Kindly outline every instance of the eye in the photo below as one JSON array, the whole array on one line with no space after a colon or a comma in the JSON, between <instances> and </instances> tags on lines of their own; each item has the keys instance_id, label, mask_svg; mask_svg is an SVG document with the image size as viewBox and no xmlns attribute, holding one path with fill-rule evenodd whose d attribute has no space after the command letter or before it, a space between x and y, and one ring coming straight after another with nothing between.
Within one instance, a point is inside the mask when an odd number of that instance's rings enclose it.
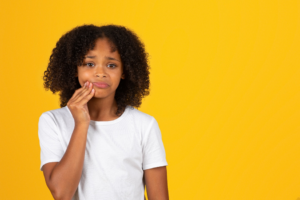
<instances>
[{"instance_id":1,"label":"eye","mask_svg":"<svg viewBox=\"0 0 300 200\"><path fill-rule=\"evenodd\" d=\"M93 63L85 63L84 66L92 67L90 66L88 65L91 64L93 65Z\"/></svg>"},{"instance_id":2,"label":"eye","mask_svg":"<svg viewBox=\"0 0 300 200\"><path fill-rule=\"evenodd\" d=\"M117 66L114 64L109 64L109 65L114 66L110 68L115 68Z\"/></svg>"}]
</instances>

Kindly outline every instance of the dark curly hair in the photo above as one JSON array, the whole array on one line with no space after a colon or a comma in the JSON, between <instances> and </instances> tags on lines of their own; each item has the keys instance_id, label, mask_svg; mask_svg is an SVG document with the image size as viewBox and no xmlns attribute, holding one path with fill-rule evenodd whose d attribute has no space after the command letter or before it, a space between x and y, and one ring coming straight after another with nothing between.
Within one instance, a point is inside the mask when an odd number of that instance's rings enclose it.
<instances>
[{"instance_id":1,"label":"dark curly hair","mask_svg":"<svg viewBox=\"0 0 300 200\"><path fill-rule=\"evenodd\" d=\"M107 38L111 43L113 48L117 49L117 50L120 55L123 67L123 71L125 75L125 79L121 79L118 88L116 89L115 98L118 108L116 114L119 115L125 108L128 105L138 108L141 104L142 97L149 95L149 84L150 86L149 75L148 54L145 50L144 45L134 32L123 26L110 24L111 25L96 26L92 24L86 25L76 27L63 35L56 44L56 47L52 50L47 69L44 73L44 86L46 90L50 89L54 94L60 91L60 107L64 107L77 89L81 87L77 76L77 67L82 65L84 58L88 51L93 49L98 38Z\"/></svg>"}]
</instances>

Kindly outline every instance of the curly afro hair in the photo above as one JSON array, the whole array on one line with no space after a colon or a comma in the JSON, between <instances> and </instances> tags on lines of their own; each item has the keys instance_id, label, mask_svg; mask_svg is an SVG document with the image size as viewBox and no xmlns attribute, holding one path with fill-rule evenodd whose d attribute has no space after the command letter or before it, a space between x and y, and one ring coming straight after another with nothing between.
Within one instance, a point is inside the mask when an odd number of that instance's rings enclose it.
<instances>
[{"instance_id":1,"label":"curly afro hair","mask_svg":"<svg viewBox=\"0 0 300 200\"><path fill-rule=\"evenodd\" d=\"M127 105L128 105L138 108L141 104L142 97L149 95L149 76L148 53L145 52L144 44L140 41L138 37L134 32L123 26L113 25L96 26L92 24L76 27L63 35L56 44L56 47L52 50L47 69L44 73L44 86L46 90L50 89L54 94L60 91L60 107L64 107L77 89L81 87L77 76L77 67L82 65L84 58L88 51L93 49L98 38L107 38L111 43L113 48L117 50L120 55L123 67L123 71L125 75L125 79L121 79L118 88L116 89L115 98L118 107L116 115L120 115Z\"/></svg>"}]
</instances>

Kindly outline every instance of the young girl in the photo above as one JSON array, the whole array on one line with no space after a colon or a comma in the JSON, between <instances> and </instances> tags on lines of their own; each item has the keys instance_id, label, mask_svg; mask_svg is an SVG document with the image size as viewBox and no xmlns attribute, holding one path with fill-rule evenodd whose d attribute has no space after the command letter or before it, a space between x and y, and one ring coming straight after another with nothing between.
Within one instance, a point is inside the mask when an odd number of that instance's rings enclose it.
<instances>
[{"instance_id":1,"label":"young girl","mask_svg":"<svg viewBox=\"0 0 300 200\"><path fill-rule=\"evenodd\" d=\"M47 186L55 199L90 200L145 200L144 192L146 184L148 200L168 200L167 175L166 168L167 164L165 151L160 130L156 119L152 116L136 109L141 105L142 98L149 94L149 76L148 55L145 51L144 46L135 33L122 26L112 25L99 26L91 25L85 25L76 27L61 37L53 50L47 69L43 75L45 89L50 89L53 93L60 91L61 108L52 110L42 113L39 119L38 132L41 150L41 163L40 168L43 172Z\"/></svg>"}]
</instances>

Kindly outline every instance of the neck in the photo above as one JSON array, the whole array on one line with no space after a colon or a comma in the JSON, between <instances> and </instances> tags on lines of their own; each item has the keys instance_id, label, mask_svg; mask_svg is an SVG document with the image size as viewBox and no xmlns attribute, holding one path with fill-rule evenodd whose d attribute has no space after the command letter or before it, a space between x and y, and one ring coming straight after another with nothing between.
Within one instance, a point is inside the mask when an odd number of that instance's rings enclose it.
<instances>
[{"instance_id":1,"label":"neck","mask_svg":"<svg viewBox=\"0 0 300 200\"><path fill-rule=\"evenodd\" d=\"M114 95L112 95L105 98L97 98L93 97L87 104L89 111L89 115L90 113L91 120L98 121L109 121L119 117L115 114L117 110L117 104L115 98L114 100Z\"/></svg>"}]
</instances>

